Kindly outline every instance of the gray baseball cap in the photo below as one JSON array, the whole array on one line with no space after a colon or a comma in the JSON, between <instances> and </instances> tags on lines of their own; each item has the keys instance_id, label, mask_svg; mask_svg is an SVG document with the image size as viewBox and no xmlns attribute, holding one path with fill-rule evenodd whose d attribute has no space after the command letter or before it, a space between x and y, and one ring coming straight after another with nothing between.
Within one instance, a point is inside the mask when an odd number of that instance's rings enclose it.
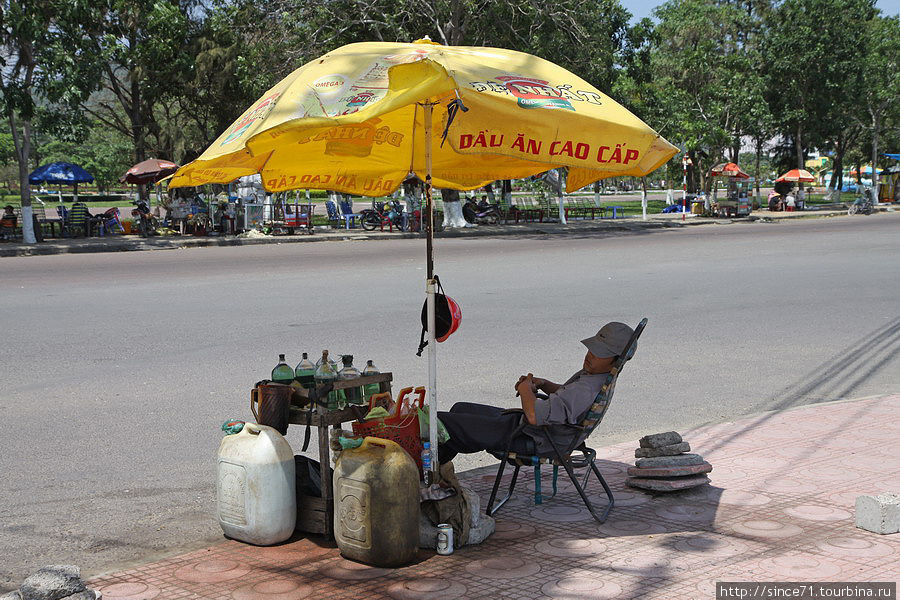
<instances>
[{"instance_id":1,"label":"gray baseball cap","mask_svg":"<svg viewBox=\"0 0 900 600\"><path fill-rule=\"evenodd\" d=\"M588 349L594 355L601 358L611 357L620 355L624 352L629 341L634 332L632 328L625 324L620 322L609 322L600 329L597 334L581 341Z\"/></svg>"}]
</instances>

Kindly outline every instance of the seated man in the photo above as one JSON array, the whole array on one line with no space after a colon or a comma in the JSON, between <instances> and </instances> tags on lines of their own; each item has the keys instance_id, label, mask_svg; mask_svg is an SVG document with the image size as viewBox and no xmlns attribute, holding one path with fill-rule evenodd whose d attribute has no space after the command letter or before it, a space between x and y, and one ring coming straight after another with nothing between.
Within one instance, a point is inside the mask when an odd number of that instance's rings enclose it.
<instances>
[{"instance_id":1,"label":"seated man","mask_svg":"<svg viewBox=\"0 0 900 600\"><path fill-rule=\"evenodd\" d=\"M75 201L69 210L67 226L70 232L73 237L83 235L87 237L90 231L90 223L91 215L86 204L80 201Z\"/></svg>"},{"instance_id":2,"label":"seated man","mask_svg":"<svg viewBox=\"0 0 900 600\"><path fill-rule=\"evenodd\" d=\"M6 205L3 210L2 216L0 216L0 239L6 240L12 238L16 228L17 222L17 218L12 205Z\"/></svg>"},{"instance_id":3,"label":"seated man","mask_svg":"<svg viewBox=\"0 0 900 600\"><path fill-rule=\"evenodd\" d=\"M528 423L537 426L555 424L579 424L599 393L615 360L625 349L633 333L632 328L618 321L605 324L594 336L581 341L588 349L582 367L562 385L529 374L520 377L515 387L521 399L521 408ZM449 412L439 412L439 418L448 431L450 439L438 448L439 459L442 464L451 460L459 453L473 453L486 450L498 452L505 452L510 436L520 424L520 415L515 412L505 414L503 408L465 402L453 404ZM536 447L527 429L513 441L510 450L519 453L533 453ZM548 399L537 399L537 391L547 393Z\"/></svg>"}]
</instances>

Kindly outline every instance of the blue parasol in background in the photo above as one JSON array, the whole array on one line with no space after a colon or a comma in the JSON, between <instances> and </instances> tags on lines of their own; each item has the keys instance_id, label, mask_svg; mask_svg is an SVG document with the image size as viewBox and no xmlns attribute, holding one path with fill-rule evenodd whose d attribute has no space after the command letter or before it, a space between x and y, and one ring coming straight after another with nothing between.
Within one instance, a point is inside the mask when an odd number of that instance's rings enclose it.
<instances>
[{"instance_id":1,"label":"blue parasol in background","mask_svg":"<svg viewBox=\"0 0 900 600\"><path fill-rule=\"evenodd\" d=\"M79 183L91 183L95 180L91 174L77 164L60 161L43 165L39 167L30 174L28 179L30 184L60 184L73 185L75 199L77 202L77 187ZM62 203L62 195L60 189L59 196L60 203Z\"/></svg>"}]
</instances>

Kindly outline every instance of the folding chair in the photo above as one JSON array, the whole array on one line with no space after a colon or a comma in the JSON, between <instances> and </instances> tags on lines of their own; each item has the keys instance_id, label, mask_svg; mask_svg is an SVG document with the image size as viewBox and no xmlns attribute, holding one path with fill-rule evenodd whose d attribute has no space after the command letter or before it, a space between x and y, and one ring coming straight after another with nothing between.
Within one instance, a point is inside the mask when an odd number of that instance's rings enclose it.
<instances>
[{"instance_id":1,"label":"folding chair","mask_svg":"<svg viewBox=\"0 0 900 600\"><path fill-rule=\"evenodd\" d=\"M345 228L348 229L355 227L356 219L361 218L362 215L358 213L354 213L352 207L352 202L349 200L343 200L339 202L340 214L340 218L344 220Z\"/></svg>"},{"instance_id":2,"label":"folding chair","mask_svg":"<svg viewBox=\"0 0 900 600\"><path fill-rule=\"evenodd\" d=\"M535 481L535 504L541 504L543 500L541 492L541 464L553 465L553 498L557 491L557 479L559 467L563 467L594 519L601 523L605 522L614 504L612 492L595 463L596 451L586 446L586 440L602 420L611 401L618 376L626 362L633 356L637 342L648 321L645 317L639 323L621 356L616 358L604 384L579 425L558 424L539 426L529 425L523 415L521 424L511 435L505 452L489 452L501 461L486 510L486 514L493 516L512 496L520 469L524 466L533 466ZM529 454L516 453L509 450L516 436L541 437L549 443L552 452ZM592 471L607 494L608 502L600 517L584 491ZM495 507L494 504L506 464L515 468L507 494ZM574 468L586 468L583 483L580 483L574 472ZM582 456L572 457L574 451L581 452Z\"/></svg>"},{"instance_id":3,"label":"folding chair","mask_svg":"<svg viewBox=\"0 0 900 600\"><path fill-rule=\"evenodd\" d=\"M341 219L341 217L335 204L332 200L328 199L325 203L326 209L327 219L332 227L339 227Z\"/></svg>"},{"instance_id":4,"label":"folding chair","mask_svg":"<svg viewBox=\"0 0 900 600\"><path fill-rule=\"evenodd\" d=\"M121 224L118 207L108 208L100 217L99 224L99 233L102 237L107 233L111 234L118 233L124 234L124 228Z\"/></svg>"}]
</instances>

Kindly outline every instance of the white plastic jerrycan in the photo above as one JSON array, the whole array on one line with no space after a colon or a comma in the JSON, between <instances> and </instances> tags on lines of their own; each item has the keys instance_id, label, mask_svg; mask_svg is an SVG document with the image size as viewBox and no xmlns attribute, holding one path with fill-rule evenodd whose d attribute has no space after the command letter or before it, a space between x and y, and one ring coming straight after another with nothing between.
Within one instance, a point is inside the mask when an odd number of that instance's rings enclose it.
<instances>
[{"instance_id":1,"label":"white plastic jerrycan","mask_svg":"<svg viewBox=\"0 0 900 600\"><path fill-rule=\"evenodd\" d=\"M274 428L247 422L239 433L225 436L220 443L217 462L217 500L218 520L226 536L256 545L272 545L288 539L294 531L297 513L294 455L289 444Z\"/></svg>"}]
</instances>

